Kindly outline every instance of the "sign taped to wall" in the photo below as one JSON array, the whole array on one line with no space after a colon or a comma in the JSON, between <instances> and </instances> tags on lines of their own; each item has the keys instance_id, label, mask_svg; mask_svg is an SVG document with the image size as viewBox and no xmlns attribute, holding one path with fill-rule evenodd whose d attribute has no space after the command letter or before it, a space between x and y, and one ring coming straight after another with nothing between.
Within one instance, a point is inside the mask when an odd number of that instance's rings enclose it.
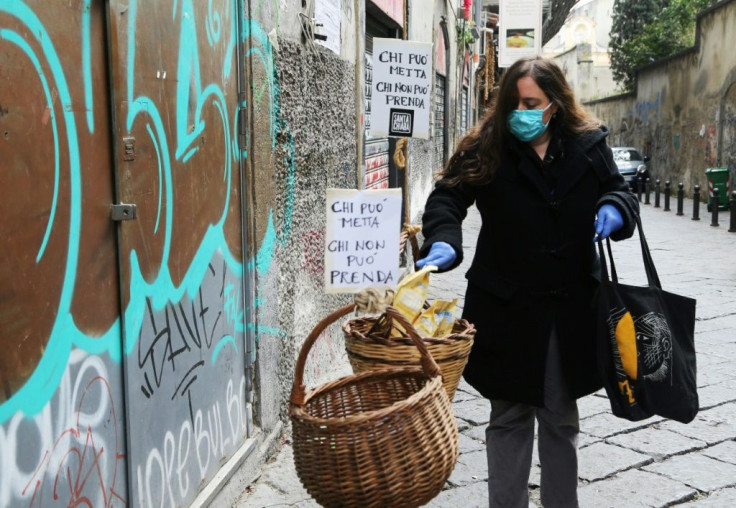
<instances>
[{"instance_id":1,"label":"sign taped to wall","mask_svg":"<svg viewBox=\"0 0 736 508\"><path fill-rule=\"evenodd\" d=\"M366 288L387 288L396 286L399 268L399 250L401 207L401 188L375 190L327 189L325 257L325 289L327 293L354 293Z\"/></svg>"},{"instance_id":2,"label":"sign taped to wall","mask_svg":"<svg viewBox=\"0 0 736 508\"><path fill-rule=\"evenodd\" d=\"M432 43L426 43L384 38L374 38L373 43L371 119L371 135L376 136L411 137L429 139L429 120L431 105L432 77Z\"/></svg>"},{"instance_id":3,"label":"sign taped to wall","mask_svg":"<svg viewBox=\"0 0 736 508\"><path fill-rule=\"evenodd\" d=\"M498 67L509 67L519 58L541 55L542 27L542 0L500 0L499 7L499 34L498 38L499 50Z\"/></svg>"},{"instance_id":4,"label":"sign taped to wall","mask_svg":"<svg viewBox=\"0 0 736 508\"><path fill-rule=\"evenodd\" d=\"M324 46L331 50L338 55L340 55L341 47L341 0L316 0L315 7L315 21L318 27L319 34L326 36L326 40L317 39L316 43Z\"/></svg>"}]
</instances>

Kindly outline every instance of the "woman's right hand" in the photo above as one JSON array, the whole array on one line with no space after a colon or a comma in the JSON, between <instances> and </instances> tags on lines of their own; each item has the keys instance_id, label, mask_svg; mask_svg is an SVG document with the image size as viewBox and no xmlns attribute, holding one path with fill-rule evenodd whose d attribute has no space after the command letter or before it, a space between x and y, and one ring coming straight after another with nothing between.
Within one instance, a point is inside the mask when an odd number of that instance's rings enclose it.
<instances>
[{"instance_id":1,"label":"woman's right hand","mask_svg":"<svg viewBox=\"0 0 736 508\"><path fill-rule=\"evenodd\" d=\"M430 265L436 266L442 270L449 268L453 264L457 257L454 248L446 242L439 241L432 244L426 257L420 259L415 263L417 267L421 269L425 266Z\"/></svg>"}]
</instances>

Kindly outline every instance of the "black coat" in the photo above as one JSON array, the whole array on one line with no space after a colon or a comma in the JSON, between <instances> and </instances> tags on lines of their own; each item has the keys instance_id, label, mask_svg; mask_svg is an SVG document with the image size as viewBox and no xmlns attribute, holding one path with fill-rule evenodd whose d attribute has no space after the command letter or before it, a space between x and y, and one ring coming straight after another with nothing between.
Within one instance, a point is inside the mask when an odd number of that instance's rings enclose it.
<instances>
[{"instance_id":1,"label":"black coat","mask_svg":"<svg viewBox=\"0 0 736 508\"><path fill-rule=\"evenodd\" d=\"M428 199L423 217L424 242L419 256L424 258L433 242L444 241L452 245L458 257L451 269L462 262L462 221L474 201L483 219L473 261L466 275L469 282L462 316L477 326L477 336L463 377L486 398L508 400L542 406L545 358L553 325L558 334L564 372L571 395L578 398L602 387L596 366L594 309L591 304L598 277L598 261L594 240L594 218L598 207L606 202L616 205L624 217L624 227L610 236L615 241L633 235L638 203L614 164L612 153L605 141L607 129L581 136L554 134L547 152L558 156L545 168L528 146L511 139L502 156L499 168L489 184L472 186L465 184L450 187L439 181ZM546 178L544 173L555 169L557 180Z\"/></svg>"}]
</instances>

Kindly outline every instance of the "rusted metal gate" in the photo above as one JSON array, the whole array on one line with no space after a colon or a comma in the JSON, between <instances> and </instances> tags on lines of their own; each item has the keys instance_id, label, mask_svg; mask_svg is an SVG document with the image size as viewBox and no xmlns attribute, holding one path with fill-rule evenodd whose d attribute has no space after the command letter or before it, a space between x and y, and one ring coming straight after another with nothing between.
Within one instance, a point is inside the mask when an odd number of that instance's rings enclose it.
<instances>
[{"instance_id":1,"label":"rusted metal gate","mask_svg":"<svg viewBox=\"0 0 736 508\"><path fill-rule=\"evenodd\" d=\"M242 216L239 126L244 99L242 63L242 0L160 0L152 3L132 0L0 1L0 235L7 244L0 268L0 488L0 506L44 506L50 503L102 506L187 506L248 437L249 424L247 366L253 346L245 340L247 278L244 268L245 221Z\"/></svg>"}]
</instances>

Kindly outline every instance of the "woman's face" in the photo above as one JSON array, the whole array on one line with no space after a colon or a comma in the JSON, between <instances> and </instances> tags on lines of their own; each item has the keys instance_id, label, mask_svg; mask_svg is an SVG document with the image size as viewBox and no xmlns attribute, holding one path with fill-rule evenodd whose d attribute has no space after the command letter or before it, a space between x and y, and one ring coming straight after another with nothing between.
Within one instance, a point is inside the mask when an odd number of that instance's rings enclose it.
<instances>
[{"instance_id":1,"label":"woman's face","mask_svg":"<svg viewBox=\"0 0 736 508\"><path fill-rule=\"evenodd\" d=\"M538 85L534 79L529 76L521 77L517 82L518 102L517 109L522 110L544 109L549 105L551 101ZM547 123L559 108L555 103L543 113L543 122Z\"/></svg>"}]
</instances>

